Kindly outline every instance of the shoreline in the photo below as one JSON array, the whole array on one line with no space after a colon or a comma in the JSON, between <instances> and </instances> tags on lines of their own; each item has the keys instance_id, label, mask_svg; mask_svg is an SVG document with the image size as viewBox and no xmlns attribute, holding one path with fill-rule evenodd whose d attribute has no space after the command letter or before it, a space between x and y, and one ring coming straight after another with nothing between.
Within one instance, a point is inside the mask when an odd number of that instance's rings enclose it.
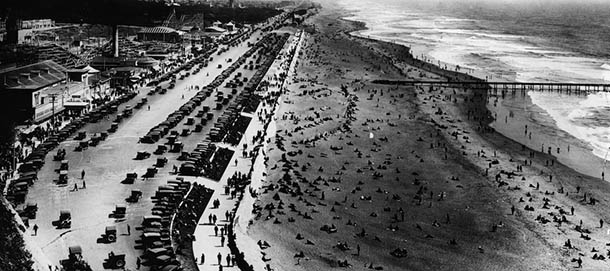
<instances>
[{"instance_id":1,"label":"shoreline","mask_svg":"<svg viewBox=\"0 0 610 271\"><path fill-rule=\"evenodd\" d=\"M572 169L575 171L596 179L602 179L600 173L603 172L604 159L593 153L593 149L590 143L577 138L568 132L558 127L556 121L543 109L531 101L530 97L527 93L524 95L508 96L504 98L496 97L497 102L488 104L488 109L498 114L498 118L490 124L496 130L517 143L523 144L532 149L540 152L544 145L544 152L548 154L548 147L552 147L552 156L563 165ZM527 138L523 133L523 124L528 124L528 132L535 136ZM610 174L610 169L605 169L605 175ZM507 125L506 122L505 118L509 120ZM557 154L557 148L561 150ZM553 93L557 95L563 95L558 93Z\"/></svg>"}]
</instances>

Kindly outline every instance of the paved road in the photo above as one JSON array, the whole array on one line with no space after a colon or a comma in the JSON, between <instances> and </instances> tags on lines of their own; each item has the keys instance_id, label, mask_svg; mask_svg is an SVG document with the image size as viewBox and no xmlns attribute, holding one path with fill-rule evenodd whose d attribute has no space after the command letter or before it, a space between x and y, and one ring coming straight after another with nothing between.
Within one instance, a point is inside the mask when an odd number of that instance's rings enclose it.
<instances>
[{"instance_id":1,"label":"paved road","mask_svg":"<svg viewBox=\"0 0 610 271\"><path fill-rule=\"evenodd\" d=\"M80 245L83 249L83 256L90 264L94 270L101 270L103 261L111 250L117 253L126 253L127 268L135 269L136 257L142 253L134 248L135 242L140 233L135 229L141 222L142 216L149 214L153 204L150 198L154 193L158 186L173 178L170 173L173 164L180 165L175 159L177 154L164 154L170 161L166 167L159 170L157 177L145 181L139 180L133 185L120 184L127 172L136 172L140 175L157 160L155 155L145 160L133 160L137 151L144 150L152 153L156 148L156 144L137 144L138 139L196 94L196 90L184 90L191 85L203 86L208 83L223 70L216 68L219 63L228 68L227 58L236 59L248 49L245 41L240 46L231 48L220 56L214 54L214 60L197 74L178 81L175 88L164 95L149 96L150 112L145 106L120 124L118 131L110 136L96 147L80 152L72 151L78 142L69 140L62 143L61 147L66 149L70 167L69 174L70 179L68 186L58 186L52 181L58 177L55 169L59 167L59 162L52 161L52 155L47 156L45 165L38 174L40 180L30 188L27 201L37 202L39 208L36 219L30 221L30 225L39 225L38 236L31 237L34 243L40 246L51 262L58 265L60 260L67 258L67 246ZM118 220L109 217L115 205L125 203L124 199L129 196L131 189L142 189L143 196L140 202L128 205L126 218ZM68 230L59 230L52 226L51 222L58 219L60 209L70 209L72 213L72 228ZM105 227L116 224L119 236L116 243L106 244L95 242L102 235ZM212 126L213 121L208 123L203 131L181 139L187 151L193 149ZM110 120L88 125L83 130L89 134L104 131L110 126ZM80 179L80 172L84 169L86 173L85 180L87 188L71 192L75 183L81 188L83 180ZM135 103L148 92L145 87L131 103ZM253 42L262 35L257 32L248 41ZM208 99L202 105L212 105L215 101ZM241 70L247 77L254 72ZM127 225L131 226L131 235L127 235ZM179 124L175 129L180 130L184 124ZM220 87L219 91L228 92ZM216 113L215 119L221 113Z\"/></svg>"}]
</instances>

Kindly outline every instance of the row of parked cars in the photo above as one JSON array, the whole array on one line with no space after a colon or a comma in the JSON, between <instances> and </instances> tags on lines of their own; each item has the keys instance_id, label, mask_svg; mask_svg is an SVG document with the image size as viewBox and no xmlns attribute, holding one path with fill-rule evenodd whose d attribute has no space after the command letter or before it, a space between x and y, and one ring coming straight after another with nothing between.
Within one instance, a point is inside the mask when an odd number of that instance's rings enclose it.
<instances>
[{"instance_id":1,"label":"row of parked cars","mask_svg":"<svg viewBox=\"0 0 610 271\"><path fill-rule=\"evenodd\" d=\"M150 144L154 143L158 141L170 132L170 130L178 125L184 118L192 113L205 99L211 95L211 90L205 89L198 93L178 109L174 112L169 115L164 121L149 130L147 134L140 138L140 142Z\"/></svg>"},{"instance_id":2,"label":"row of parked cars","mask_svg":"<svg viewBox=\"0 0 610 271\"><path fill-rule=\"evenodd\" d=\"M260 96L254 93L258 85L262 80L268 69L290 35L280 35L273 33L265 36L255 47L251 48L248 52L257 52L258 56L262 55L266 57L261 68L252 79L246 81L249 83L244 87L246 91L241 92L217 120L206 138L189 154L180 157L183 162L180 167L180 174L192 176L203 175L213 179L219 179L226 168L234 151L224 148L219 148L211 142L220 142L229 135L233 138L244 132L250 121L239 121L242 111L253 112L260 102ZM235 63L245 63L246 58L241 58ZM239 141L239 139L234 139L230 142ZM272 44L275 46L268 46Z\"/></svg>"},{"instance_id":3,"label":"row of parked cars","mask_svg":"<svg viewBox=\"0 0 610 271\"><path fill-rule=\"evenodd\" d=\"M246 81L247 83L244 87L245 91L241 92L234 101L223 113L218 119L214 127L209 133L210 139L214 142L219 142L224 141L233 145L238 144L251 119L240 116L242 111L250 113L254 112L260 103L260 96L254 93L263 79L269 68L287 40L289 35L270 34L264 38L272 40L270 44L276 44L273 47L265 46L260 49L257 55L257 63L262 62L260 67L251 79ZM236 76L229 84L241 83L240 78Z\"/></svg>"},{"instance_id":4,"label":"row of parked cars","mask_svg":"<svg viewBox=\"0 0 610 271\"><path fill-rule=\"evenodd\" d=\"M153 197L154 206L151 211L151 215L145 216L143 218L141 226L142 233L139 240L136 240L136 247L145 251L140 258L142 265L149 267L151 271L172 271L181 270L180 264L176 258L171 240L172 228L171 230L172 220L174 216L191 187L191 183L187 182L180 178L168 181L166 185L159 186Z\"/></svg>"}]
</instances>

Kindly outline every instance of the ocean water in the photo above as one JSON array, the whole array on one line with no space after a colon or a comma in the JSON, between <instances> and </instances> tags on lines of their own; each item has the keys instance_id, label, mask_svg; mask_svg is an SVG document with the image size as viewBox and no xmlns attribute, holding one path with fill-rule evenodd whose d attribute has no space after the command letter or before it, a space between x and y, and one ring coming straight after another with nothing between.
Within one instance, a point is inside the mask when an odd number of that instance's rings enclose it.
<instances>
[{"instance_id":1,"label":"ocean water","mask_svg":"<svg viewBox=\"0 0 610 271\"><path fill-rule=\"evenodd\" d=\"M571 82L610 83L610 1L593 0L568 1L564 0L400 0L338 0L339 4L351 11L353 15L345 19L365 22L368 29L353 33L361 36L408 45L415 56L452 69L459 65L461 71L489 80L531 82ZM542 110L533 110L542 118L551 118L555 122L550 124L587 144L593 154L602 159L610 159L608 152L610 145L610 96L603 93L594 93L587 96L576 97L547 92L529 92L529 101Z\"/></svg>"}]
</instances>

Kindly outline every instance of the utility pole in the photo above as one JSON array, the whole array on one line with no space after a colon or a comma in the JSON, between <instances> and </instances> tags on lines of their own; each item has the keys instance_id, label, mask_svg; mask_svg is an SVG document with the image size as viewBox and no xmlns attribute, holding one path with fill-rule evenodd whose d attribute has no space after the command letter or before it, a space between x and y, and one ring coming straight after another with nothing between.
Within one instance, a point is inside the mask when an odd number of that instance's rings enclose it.
<instances>
[{"instance_id":1,"label":"utility pole","mask_svg":"<svg viewBox=\"0 0 610 271\"><path fill-rule=\"evenodd\" d=\"M51 123L53 127L53 130L55 130L55 101L58 94L57 93L54 93L47 95L50 96L52 100L52 112Z\"/></svg>"}]
</instances>

